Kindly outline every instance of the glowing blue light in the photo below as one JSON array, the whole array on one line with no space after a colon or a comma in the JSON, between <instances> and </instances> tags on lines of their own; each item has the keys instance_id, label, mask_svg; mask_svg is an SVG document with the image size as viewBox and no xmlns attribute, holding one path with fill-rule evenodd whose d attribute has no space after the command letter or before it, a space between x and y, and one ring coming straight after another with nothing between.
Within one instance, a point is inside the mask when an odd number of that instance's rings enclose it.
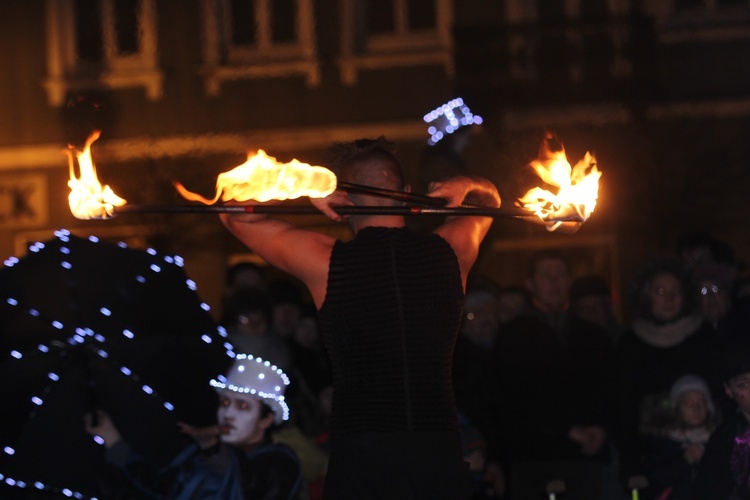
<instances>
[{"instance_id":1,"label":"glowing blue light","mask_svg":"<svg viewBox=\"0 0 750 500\"><path fill-rule=\"evenodd\" d=\"M52 326L55 328L59 330L63 329L64 327L62 323L56 320L52 322Z\"/></svg>"},{"instance_id":2,"label":"glowing blue light","mask_svg":"<svg viewBox=\"0 0 750 500\"><path fill-rule=\"evenodd\" d=\"M38 311L34 309L29 309L29 314L36 317L39 317L40 315L39 311Z\"/></svg>"},{"instance_id":3,"label":"glowing blue light","mask_svg":"<svg viewBox=\"0 0 750 500\"><path fill-rule=\"evenodd\" d=\"M126 367L124 366L120 368L120 371L124 374L128 376L132 375L132 371Z\"/></svg>"},{"instance_id":4,"label":"glowing blue light","mask_svg":"<svg viewBox=\"0 0 750 500\"><path fill-rule=\"evenodd\" d=\"M69 255L71 252L69 248L64 246L62 247L60 247L59 251L64 254Z\"/></svg>"},{"instance_id":5,"label":"glowing blue light","mask_svg":"<svg viewBox=\"0 0 750 500\"><path fill-rule=\"evenodd\" d=\"M175 264L180 267L183 267L184 265L184 260L183 258L179 256L175 256Z\"/></svg>"},{"instance_id":6,"label":"glowing blue light","mask_svg":"<svg viewBox=\"0 0 750 500\"><path fill-rule=\"evenodd\" d=\"M165 401L164 406L167 410L172 411L174 410L174 406L170 403Z\"/></svg>"},{"instance_id":7,"label":"glowing blue light","mask_svg":"<svg viewBox=\"0 0 750 500\"><path fill-rule=\"evenodd\" d=\"M128 248L128 246L125 242L121 241L116 244L119 246L119 247L124 249Z\"/></svg>"},{"instance_id":8,"label":"glowing blue light","mask_svg":"<svg viewBox=\"0 0 750 500\"><path fill-rule=\"evenodd\" d=\"M146 281L146 279L142 276L138 275L137 277L136 275L136 280L140 282L141 283L145 283Z\"/></svg>"},{"instance_id":9,"label":"glowing blue light","mask_svg":"<svg viewBox=\"0 0 750 500\"><path fill-rule=\"evenodd\" d=\"M51 372L49 373L48 374L48 378L52 380L53 381L59 381L59 377L56 373L52 372Z\"/></svg>"},{"instance_id":10,"label":"glowing blue light","mask_svg":"<svg viewBox=\"0 0 750 500\"><path fill-rule=\"evenodd\" d=\"M14 350L10 352L11 356L17 359L21 359L22 358L22 354L19 352L15 350Z\"/></svg>"},{"instance_id":11,"label":"glowing blue light","mask_svg":"<svg viewBox=\"0 0 750 500\"><path fill-rule=\"evenodd\" d=\"M108 353L106 351L102 350L98 350L97 354L98 353L102 358L106 358L108 357Z\"/></svg>"},{"instance_id":12,"label":"glowing blue light","mask_svg":"<svg viewBox=\"0 0 750 500\"><path fill-rule=\"evenodd\" d=\"M16 481L14 479L10 478L6 478L5 480L6 484L11 485L9 486L14 486L16 485Z\"/></svg>"},{"instance_id":13,"label":"glowing blue light","mask_svg":"<svg viewBox=\"0 0 750 500\"><path fill-rule=\"evenodd\" d=\"M42 490L45 488L45 485L42 483L38 481L34 483L34 485L37 489Z\"/></svg>"},{"instance_id":14,"label":"glowing blue light","mask_svg":"<svg viewBox=\"0 0 750 500\"><path fill-rule=\"evenodd\" d=\"M93 439L96 443L100 445L104 445L105 444L105 440L101 437L97 435L98 436L94 436Z\"/></svg>"},{"instance_id":15,"label":"glowing blue light","mask_svg":"<svg viewBox=\"0 0 750 500\"><path fill-rule=\"evenodd\" d=\"M4 452L9 455L13 455L15 454L15 450L11 447L10 446L7 446L4 448Z\"/></svg>"},{"instance_id":16,"label":"glowing blue light","mask_svg":"<svg viewBox=\"0 0 750 500\"><path fill-rule=\"evenodd\" d=\"M45 345L44 344L40 344L39 346L38 344L38 349L42 352L49 352L49 348Z\"/></svg>"},{"instance_id":17,"label":"glowing blue light","mask_svg":"<svg viewBox=\"0 0 750 500\"><path fill-rule=\"evenodd\" d=\"M132 339L134 338L134 334L130 331L126 329L122 332L124 336L130 339Z\"/></svg>"},{"instance_id":18,"label":"glowing blue light","mask_svg":"<svg viewBox=\"0 0 750 500\"><path fill-rule=\"evenodd\" d=\"M82 343L86 340L80 335L77 334L72 337L73 343Z\"/></svg>"},{"instance_id":19,"label":"glowing blue light","mask_svg":"<svg viewBox=\"0 0 750 500\"><path fill-rule=\"evenodd\" d=\"M151 387L147 385L143 385L142 388L142 390L146 393L150 395L154 392L152 388Z\"/></svg>"},{"instance_id":20,"label":"glowing blue light","mask_svg":"<svg viewBox=\"0 0 750 500\"><path fill-rule=\"evenodd\" d=\"M188 279L186 282L188 288L194 291L198 289L197 288L196 283L192 280Z\"/></svg>"},{"instance_id":21,"label":"glowing blue light","mask_svg":"<svg viewBox=\"0 0 750 500\"><path fill-rule=\"evenodd\" d=\"M222 326L218 326L217 329L218 333L223 337L228 337L228 335L225 328Z\"/></svg>"},{"instance_id":22,"label":"glowing blue light","mask_svg":"<svg viewBox=\"0 0 750 500\"><path fill-rule=\"evenodd\" d=\"M97 243L99 242L99 238L93 235L90 235L88 239L92 242Z\"/></svg>"},{"instance_id":23,"label":"glowing blue light","mask_svg":"<svg viewBox=\"0 0 750 500\"><path fill-rule=\"evenodd\" d=\"M66 269L72 269L72 264L66 261L63 261L61 264L62 267Z\"/></svg>"},{"instance_id":24,"label":"glowing blue light","mask_svg":"<svg viewBox=\"0 0 750 500\"><path fill-rule=\"evenodd\" d=\"M161 269L158 265L154 264L153 263L150 267L153 271L158 273L159 271L160 273Z\"/></svg>"},{"instance_id":25,"label":"glowing blue light","mask_svg":"<svg viewBox=\"0 0 750 500\"><path fill-rule=\"evenodd\" d=\"M12 306L16 306L18 305L18 301L16 299L12 298L9 298L5 301Z\"/></svg>"},{"instance_id":26,"label":"glowing blue light","mask_svg":"<svg viewBox=\"0 0 750 500\"><path fill-rule=\"evenodd\" d=\"M147 253L153 256L157 255L157 251L152 248L145 249Z\"/></svg>"},{"instance_id":27,"label":"glowing blue light","mask_svg":"<svg viewBox=\"0 0 750 500\"><path fill-rule=\"evenodd\" d=\"M111 311L105 307L102 307L100 310L101 313L106 316L111 316Z\"/></svg>"},{"instance_id":28,"label":"glowing blue light","mask_svg":"<svg viewBox=\"0 0 750 500\"><path fill-rule=\"evenodd\" d=\"M201 337L201 338L205 343L209 344L213 341L212 340L207 334L203 334Z\"/></svg>"},{"instance_id":29,"label":"glowing blue light","mask_svg":"<svg viewBox=\"0 0 750 500\"><path fill-rule=\"evenodd\" d=\"M210 311L210 307L209 305L205 303L201 303L200 307L205 311Z\"/></svg>"},{"instance_id":30,"label":"glowing blue light","mask_svg":"<svg viewBox=\"0 0 750 500\"><path fill-rule=\"evenodd\" d=\"M461 98L456 98L442 105L424 116L423 120L430 125L428 128L429 139L427 143L433 146L446 136L442 132L450 134L454 132L463 126L482 123L481 117L473 115Z\"/></svg>"},{"instance_id":31,"label":"glowing blue light","mask_svg":"<svg viewBox=\"0 0 750 500\"><path fill-rule=\"evenodd\" d=\"M31 398L31 400L32 402L37 405L40 406L43 404L43 400L40 398L36 396L35 396Z\"/></svg>"},{"instance_id":32,"label":"glowing blue light","mask_svg":"<svg viewBox=\"0 0 750 500\"><path fill-rule=\"evenodd\" d=\"M164 259L167 262L171 264L175 263L174 262L174 259L170 256L165 256Z\"/></svg>"},{"instance_id":33,"label":"glowing blue light","mask_svg":"<svg viewBox=\"0 0 750 500\"><path fill-rule=\"evenodd\" d=\"M95 334L94 337L96 341L100 342L100 343L105 341L105 337L100 334Z\"/></svg>"},{"instance_id":34,"label":"glowing blue light","mask_svg":"<svg viewBox=\"0 0 750 500\"><path fill-rule=\"evenodd\" d=\"M69 488L65 488L61 490L62 494L68 497L71 497L73 494L72 490L68 489Z\"/></svg>"},{"instance_id":35,"label":"glowing blue light","mask_svg":"<svg viewBox=\"0 0 750 500\"><path fill-rule=\"evenodd\" d=\"M223 345L226 349L231 350L233 349L233 345L231 343L227 342L226 341Z\"/></svg>"}]
</instances>

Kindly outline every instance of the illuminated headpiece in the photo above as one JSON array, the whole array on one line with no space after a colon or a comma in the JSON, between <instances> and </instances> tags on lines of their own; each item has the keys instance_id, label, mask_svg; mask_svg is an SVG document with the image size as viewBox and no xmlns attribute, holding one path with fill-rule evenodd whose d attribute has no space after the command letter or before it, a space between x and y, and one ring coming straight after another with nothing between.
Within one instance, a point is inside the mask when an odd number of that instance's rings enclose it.
<instances>
[{"instance_id":1,"label":"illuminated headpiece","mask_svg":"<svg viewBox=\"0 0 750 500\"><path fill-rule=\"evenodd\" d=\"M472 114L469 108L464 103L463 98L457 98L448 102L426 114L423 119L428 125L428 132L430 135L428 142L431 145L435 145L448 134L452 134L459 128L476 124L480 125L483 121L481 116Z\"/></svg>"},{"instance_id":2,"label":"illuminated headpiece","mask_svg":"<svg viewBox=\"0 0 750 500\"><path fill-rule=\"evenodd\" d=\"M267 361L251 355L238 354L235 361L226 376L220 376L210 381L210 385L217 389L228 390L242 394L249 394L261 398L263 402L271 408L275 415L275 423L279 424L289 419L289 408L285 400L284 394L286 386L289 385L289 378L281 369Z\"/></svg>"}]
</instances>

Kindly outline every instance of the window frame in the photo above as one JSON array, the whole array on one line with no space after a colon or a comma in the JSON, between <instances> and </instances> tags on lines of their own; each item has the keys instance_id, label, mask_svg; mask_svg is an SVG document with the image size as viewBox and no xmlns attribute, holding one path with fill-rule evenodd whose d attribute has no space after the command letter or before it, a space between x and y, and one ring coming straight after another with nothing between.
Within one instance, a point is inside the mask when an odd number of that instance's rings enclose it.
<instances>
[{"instance_id":1,"label":"window frame","mask_svg":"<svg viewBox=\"0 0 750 500\"><path fill-rule=\"evenodd\" d=\"M222 84L229 81L247 79L262 79L295 76L303 76L308 86L317 87L321 80L321 72L317 54L314 17L312 0L297 0L296 24L295 28L296 42L274 43L272 39L269 3L274 0L253 0L255 8L255 15L258 22L258 43L253 47L232 45L230 38L231 17L230 0L201 0L201 10L203 21L203 62L202 69L205 91L208 96L214 97L220 95Z\"/></svg>"},{"instance_id":2,"label":"window frame","mask_svg":"<svg viewBox=\"0 0 750 500\"><path fill-rule=\"evenodd\" d=\"M43 82L49 104L53 107L59 107L63 105L69 92L106 88L116 89L143 88L148 100L155 101L162 99L164 75L159 66L158 55L157 16L155 0L138 0L138 52L127 54L118 54L116 37L114 0L100 0L103 51L101 63L84 62L78 58L75 7L75 0L46 0L45 4L47 35L47 75Z\"/></svg>"},{"instance_id":3,"label":"window frame","mask_svg":"<svg viewBox=\"0 0 750 500\"><path fill-rule=\"evenodd\" d=\"M340 0L341 28L340 54L338 64L342 82L346 85L355 85L362 70L381 69L397 67L424 65L441 65L448 76L454 76L454 45L452 33L453 16L452 0L435 0L435 28L430 30L408 31L406 13L409 0L383 0L394 2L394 32L390 34L380 34L367 37L359 18L363 7L362 0Z\"/></svg>"}]
</instances>

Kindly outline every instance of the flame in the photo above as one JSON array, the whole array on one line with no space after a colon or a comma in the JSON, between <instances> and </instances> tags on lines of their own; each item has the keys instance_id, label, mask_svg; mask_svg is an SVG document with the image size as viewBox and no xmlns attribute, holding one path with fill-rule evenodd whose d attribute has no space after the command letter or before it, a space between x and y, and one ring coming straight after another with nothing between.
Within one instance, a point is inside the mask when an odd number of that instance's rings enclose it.
<instances>
[{"instance_id":1,"label":"flame","mask_svg":"<svg viewBox=\"0 0 750 500\"><path fill-rule=\"evenodd\" d=\"M552 134L548 134L542 144L539 159L528 164L545 184L559 188L556 194L542 187L535 187L526 192L517 202L524 208L533 212L544 222L555 222L547 227L552 232L561 225L563 220L577 220L582 222L588 219L594 210L597 202L600 173L597 167L596 159L589 152L572 168L566 157L565 150Z\"/></svg>"},{"instance_id":2,"label":"flame","mask_svg":"<svg viewBox=\"0 0 750 500\"><path fill-rule=\"evenodd\" d=\"M277 162L276 158L268 156L263 150L258 150L256 154L248 156L247 161L231 170L218 175L216 185L216 196L211 200L186 190L180 183L174 183L177 190L185 198L192 201L199 201L208 205L215 203L220 198L224 201L234 200L241 201L254 200L260 202L293 199L304 196L315 198L323 198L335 191L337 180L333 172L321 166L313 166L294 159L288 163Z\"/></svg>"},{"instance_id":3,"label":"flame","mask_svg":"<svg viewBox=\"0 0 750 500\"><path fill-rule=\"evenodd\" d=\"M92 144L101 136L101 131L96 130L89 136L82 151L78 151L70 144L65 152L68 156L69 162L70 178L68 185L71 189L69 196L69 203L71 211L76 218L85 220L92 219L102 219L114 217L114 207L124 205L126 201L115 194L111 188L107 185L102 186L98 179L90 150ZM75 163L77 163L80 171L80 178L75 176Z\"/></svg>"}]
</instances>

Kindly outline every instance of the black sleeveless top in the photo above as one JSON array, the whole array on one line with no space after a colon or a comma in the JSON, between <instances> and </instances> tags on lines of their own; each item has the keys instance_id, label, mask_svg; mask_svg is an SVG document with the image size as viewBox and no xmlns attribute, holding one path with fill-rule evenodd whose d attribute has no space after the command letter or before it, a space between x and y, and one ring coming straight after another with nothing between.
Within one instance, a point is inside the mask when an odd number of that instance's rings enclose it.
<instances>
[{"instance_id":1,"label":"black sleeveless top","mask_svg":"<svg viewBox=\"0 0 750 500\"><path fill-rule=\"evenodd\" d=\"M335 243L331 257L326 298L319 312L321 332L331 360L334 379L334 394L332 414L332 436L363 432L412 433L446 431L450 434L458 431L457 415L451 379L452 356L463 309L463 292L458 260L450 245L438 235L416 233L407 228L368 227L360 231L353 241Z\"/></svg>"}]
</instances>

